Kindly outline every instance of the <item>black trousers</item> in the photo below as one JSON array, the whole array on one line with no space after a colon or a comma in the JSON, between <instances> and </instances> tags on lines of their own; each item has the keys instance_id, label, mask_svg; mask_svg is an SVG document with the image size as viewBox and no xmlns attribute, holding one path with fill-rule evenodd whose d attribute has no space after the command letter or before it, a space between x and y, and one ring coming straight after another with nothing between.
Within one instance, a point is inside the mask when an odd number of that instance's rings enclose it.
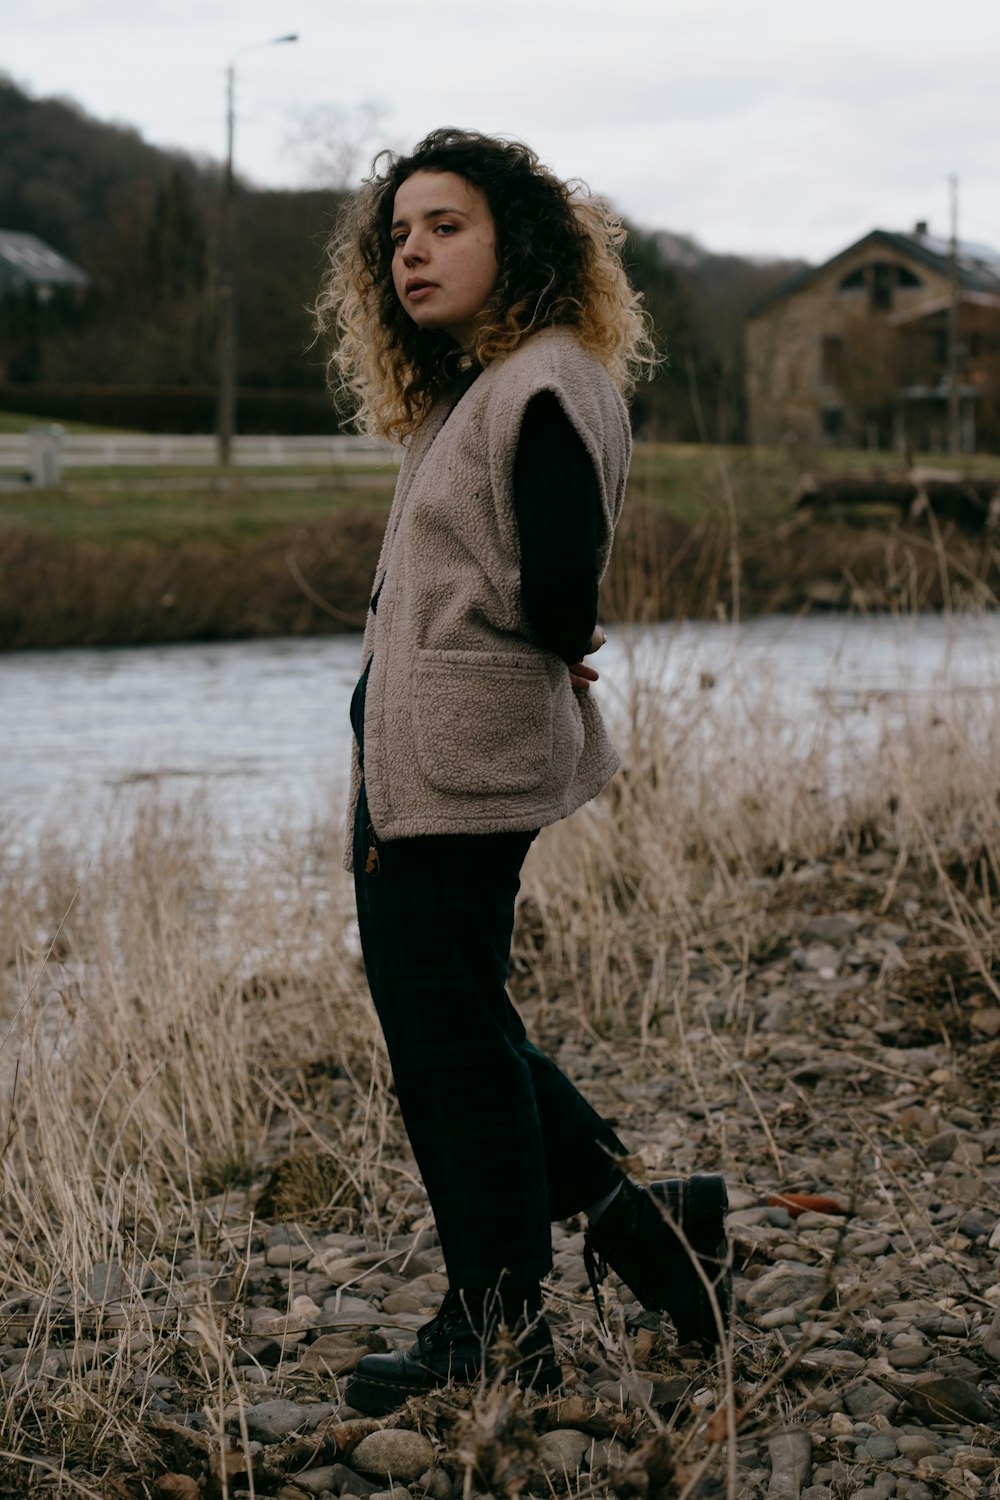
<instances>
[{"instance_id":1,"label":"black trousers","mask_svg":"<svg viewBox=\"0 0 1000 1500\"><path fill-rule=\"evenodd\" d=\"M378 843L378 873L365 873L370 843L367 805L363 787L354 827L354 873L360 934L368 982L386 1041L401 1113L433 1209L451 1286L471 1289L494 1286L505 1271L514 1283L534 1283L551 1268L550 1221L575 1213L609 1192L621 1176L613 1160L626 1154L620 1140L550 1059L531 1044L505 989L520 870L534 833L475 836L427 836Z\"/></svg>"}]
</instances>

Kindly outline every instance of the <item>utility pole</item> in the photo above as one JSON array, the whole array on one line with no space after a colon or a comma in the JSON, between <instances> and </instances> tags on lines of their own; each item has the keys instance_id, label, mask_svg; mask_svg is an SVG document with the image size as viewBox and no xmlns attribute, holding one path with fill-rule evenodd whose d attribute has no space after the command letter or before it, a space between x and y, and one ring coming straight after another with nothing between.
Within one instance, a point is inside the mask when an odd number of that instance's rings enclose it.
<instances>
[{"instance_id":1,"label":"utility pole","mask_svg":"<svg viewBox=\"0 0 1000 1500\"><path fill-rule=\"evenodd\" d=\"M217 425L217 455L219 467L230 466L236 425L237 359L235 193L234 154L236 57L247 51L297 41L298 34L287 34L263 43L253 44L238 51L228 66L226 76L226 161L224 178L219 257L219 327Z\"/></svg>"},{"instance_id":2,"label":"utility pole","mask_svg":"<svg viewBox=\"0 0 1000 1500\"><path fill-rule=\"evenodd\" d=\"M948 426L948 447L951 454L958 454L961 450L961 410L959 376L960 350L960 311L958 261L958 179L953 174L949 179L951 202L951 227L949 257L949 272L950 294L948 313L947 336Z\"/></svg>"},{"instance_id":3,"label":"utility pole","mask_svg":"<svg viewBox=\"0 0 1000 1500\"><path fill-rule=\"evenodd\" d=\"M224 468L230 465L236 413L236 329L234 239L234 189L233 156L235 107L235 63L230 61L227 71L226 100L227 150L224 180L220 245L219 306L219 372L217 430L219 466Z\"/></svg>"}]
</instances>

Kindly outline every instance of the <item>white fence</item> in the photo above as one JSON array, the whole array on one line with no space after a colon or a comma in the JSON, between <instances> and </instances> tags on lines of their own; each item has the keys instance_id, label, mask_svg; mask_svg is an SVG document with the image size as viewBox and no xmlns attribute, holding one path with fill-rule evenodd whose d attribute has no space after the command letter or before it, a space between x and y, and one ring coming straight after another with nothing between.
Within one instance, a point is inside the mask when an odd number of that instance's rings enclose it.
<instances>
[{"instance_id":1,"label":"white fence","mask_svg":"<svg viewBox=\"0 0 1000 1500\"><path fill-rule=\"evenodd\" d=\"M217 460L216 438L206 435L114 434L100 435L65 432L56 427L46 427L19 434L0 434L0 471L14 471L35 484L57 484L61 469L128 466L158 467L163 466L211 467ZM399 449L388 443L356 436L340 434L334 435L280 437L238 436L233 440L232 459L236 466L255 467L325 466L341 463L373 467L399 462Z\"/></svg>"}]
</instances>

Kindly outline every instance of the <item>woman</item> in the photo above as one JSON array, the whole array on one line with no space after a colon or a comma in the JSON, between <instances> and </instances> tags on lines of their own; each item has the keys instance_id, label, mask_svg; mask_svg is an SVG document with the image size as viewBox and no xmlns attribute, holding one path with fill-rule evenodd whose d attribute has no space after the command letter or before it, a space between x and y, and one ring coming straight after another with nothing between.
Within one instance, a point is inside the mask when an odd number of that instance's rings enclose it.
<instances>
[{"instance_id":1,"label":"woman","mask_svg":"<svg viewBox=\"0 0 1000 1500\"><path fill-rule=\"evenodd\" d=\"M468 1382L499 1368L494 1335L505 1326L504 1372L547 1390L561 1380L541 1306L540 1280L551 1267L550 1221L585 1211L592 1282L610 1263L647 1307L669 1311L681 1339L714 1346L726 1325L723 1179L704 1176L643 1188L621 1173L622 1143L549 1059L532 1046L505 990L519 870L536 832L594 797L620 764L587 687L598 675L581 657L601 644L596 595L624 498L631 439L623 393L653 357L646 321L615 252L623 232L602 203L560 182L522 145L457 130L438 130L402 159L386 154L343 218L317 307L321 328L338 339L330 364L362 427L407 443L373 588L352 722L356 738L349 848L367 976L387 1045L402 1117L434 1211L451 1289L410 1350L364 1357L345 1392L350 1406L377 1414L451 1379Z\"/></svg>"}]
</instances>

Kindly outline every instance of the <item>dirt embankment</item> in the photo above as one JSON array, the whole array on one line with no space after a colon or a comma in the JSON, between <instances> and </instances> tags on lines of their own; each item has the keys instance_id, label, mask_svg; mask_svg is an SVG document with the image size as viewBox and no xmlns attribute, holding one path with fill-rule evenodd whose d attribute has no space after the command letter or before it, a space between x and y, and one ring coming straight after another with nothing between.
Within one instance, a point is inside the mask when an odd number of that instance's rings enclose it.
<instances>
[{"instance_id":1,"label":"dirt embankment","mask_svg":"<svg viewBox=\"0 0 1000 1500\"><path fill-rule=\"evenodd\" d=\"M237 547L191 543L178 546L69 544L38 532L15 529L0 532L0 650L86 645L125 645L335 633L362 628L386 515L375 507L340 511L323 520ZM686 525L655 505L637 503L627 507L603 590L603 613L607 620L705 619L824 608L908 610L993 606L1000 591L1000 553L992 531L968 532L954 521L884 519L867 525L801 512L778 525L743 529L718 518Z\"/></svg>"}]
</instances>

